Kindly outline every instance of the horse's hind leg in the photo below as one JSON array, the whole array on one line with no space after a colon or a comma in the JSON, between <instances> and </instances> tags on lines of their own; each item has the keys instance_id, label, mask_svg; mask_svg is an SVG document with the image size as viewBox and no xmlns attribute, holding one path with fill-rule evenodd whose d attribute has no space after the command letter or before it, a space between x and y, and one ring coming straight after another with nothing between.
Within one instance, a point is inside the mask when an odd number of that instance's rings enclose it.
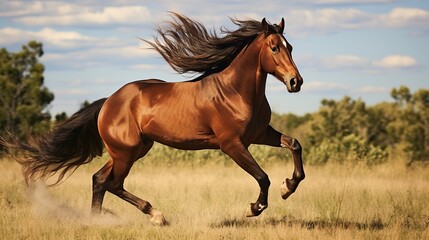
<instances>
[{"instance_id":1,"label":"horse's hind leg","mask_svg":"<svg viewBox=\"0 0 429 240\"><path fill-rule=\"evenodd\" d=\"M106 190L106 184L105 184L111 172L113 164L113 160L111 158L100 170L93 175L93 193L92 202L91 213L94 214L98 214L101 212L102 206L103 201Z\"/></svg>"},{"instance_id":2,"label":"horse's hind leg","mask_svg":"<svg viewBox=\"0 0 429 240\"><path fill-rule=\"evenodd\" d=\"M142 147L138 148L139 153L135 154L136 148L132 149L117 149L113 150L111 147L109 150L113 160L111 171L109 178L105 184L107 192L108 191L122 199L130 203L136 207L144 213L151 215L151 223L158 225L166 225L167 223L162 213L154 208L152 206L149 202L139 198L125 190L123 185L124 181L130 170L134 162L139 158L144 156L149 151L153 144L153 141L145 142L145 143Z\"/></svg>"}]
</instances>

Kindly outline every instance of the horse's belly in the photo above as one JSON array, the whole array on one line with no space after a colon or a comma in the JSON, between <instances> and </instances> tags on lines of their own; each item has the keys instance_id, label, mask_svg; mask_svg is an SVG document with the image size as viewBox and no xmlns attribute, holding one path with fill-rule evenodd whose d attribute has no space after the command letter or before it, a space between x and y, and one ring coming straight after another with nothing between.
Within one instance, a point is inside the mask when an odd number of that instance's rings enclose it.
<instances>
[{"instance_id":1,"label":"horse's belly","mask_svg":"<svg viewBox=\"0 0 429 240\"><path fill-rule=\"evenodd\" d=\"M200 140L196 139L192 140L188 140L182 141L184 140L166 139L161 138L159 139L154 139L155 141L160 143L177 149L187 150L191 150L212 149L219 149L219 145L218 145L216 140L214 139L210 139Z\"/></svg>"},{"instance_id":2,"label":"horse's belly","mask_svg":"<svg viewBox=\"0 0 429 240\"><path fill-rule=\"evenodd\" d=\"M153 120L148 122L142 129L142 133L144 136L162 144L175 148L180 149L192 150L205 149L215 149L219 148L217 141L214 134L210 129L203 127L197 123L191 124L181 123L181 120L173 121L164 121L161 123L159 123L155 120Z\"/></svg>"}]
</instances>

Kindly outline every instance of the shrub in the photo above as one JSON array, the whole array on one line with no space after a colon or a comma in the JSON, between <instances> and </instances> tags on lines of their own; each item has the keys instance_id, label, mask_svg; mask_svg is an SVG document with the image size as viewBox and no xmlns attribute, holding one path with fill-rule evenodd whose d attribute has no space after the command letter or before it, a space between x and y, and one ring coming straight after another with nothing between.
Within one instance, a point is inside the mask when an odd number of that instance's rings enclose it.
<instances>
[{"instance_id":1,"label":"shrub","mask_svg":"<svg viewBox=\"0 0 429 240\"><path fill-rule=\"evenodd\" d=\"M385 162L387 159L387 152L379 147L374 146L365 142L363 138L358 136L354 134L351 134L346 136L340 140L332 139L334 140L323 140L320 144L313 146L308 150L306 158L309 163L318 165L325 164L328 162L337 163L342 163L346 162L353 163L363 163L369 166L379 164Z\"/></svg>"}]
</instances>

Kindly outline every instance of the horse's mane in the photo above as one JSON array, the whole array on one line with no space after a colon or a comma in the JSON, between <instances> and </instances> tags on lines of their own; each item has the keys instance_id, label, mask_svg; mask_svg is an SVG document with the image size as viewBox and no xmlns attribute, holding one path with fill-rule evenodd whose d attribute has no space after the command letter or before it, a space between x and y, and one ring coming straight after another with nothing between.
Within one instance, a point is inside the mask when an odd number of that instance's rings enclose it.
<instances>
[{"instance_id":1,"label":"horse's mane","mask_svg":"<svg viewBox=\"0 0 429 240\"><path fill-rule=\"evenodd\" d=\"M207 75L221 71L227 67L242 49L251 43L259 34L263 33L262 25L260 21L252 20L240 20L231 18L232 22L239 27L237 30L231 31L223 27L221 29L221 37L214 31L208 31L204 25L185 16L175 13L171 13L172 21L167 22L162 27L158 25L155 31L160 35L154 38L154 42L143 40L152 46L152 48L159 52L175 71L179 73L199 73L203 75ZM270 32L279 33L278 25L269 25Z\"/></svg>"}]
</instances>

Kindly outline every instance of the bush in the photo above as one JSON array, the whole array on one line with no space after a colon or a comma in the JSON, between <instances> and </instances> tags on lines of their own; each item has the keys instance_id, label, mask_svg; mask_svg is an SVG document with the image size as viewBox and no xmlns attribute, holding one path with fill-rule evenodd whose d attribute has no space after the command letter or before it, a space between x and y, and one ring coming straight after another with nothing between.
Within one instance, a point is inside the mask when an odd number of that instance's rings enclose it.
<instances>
[{"instance_id":1,"label":"bush","mask_svg":"<svg viewBox=\"0 0 429 240\"><path fill-rule=\"evenodd\" d=\"M387 159L387 152L379 147L374 146L365 142L363 138L358 136L354 134L351 134L346 136L340 140L332 139L334 140L323 140L321 144L313 146L314 147L310 148L306 157L309 163L318 165L325 164L328 162L337 163L342 163L346 162L353 163L363 163L369 166L384 163Z\"/></svg>"}]
</instances>

